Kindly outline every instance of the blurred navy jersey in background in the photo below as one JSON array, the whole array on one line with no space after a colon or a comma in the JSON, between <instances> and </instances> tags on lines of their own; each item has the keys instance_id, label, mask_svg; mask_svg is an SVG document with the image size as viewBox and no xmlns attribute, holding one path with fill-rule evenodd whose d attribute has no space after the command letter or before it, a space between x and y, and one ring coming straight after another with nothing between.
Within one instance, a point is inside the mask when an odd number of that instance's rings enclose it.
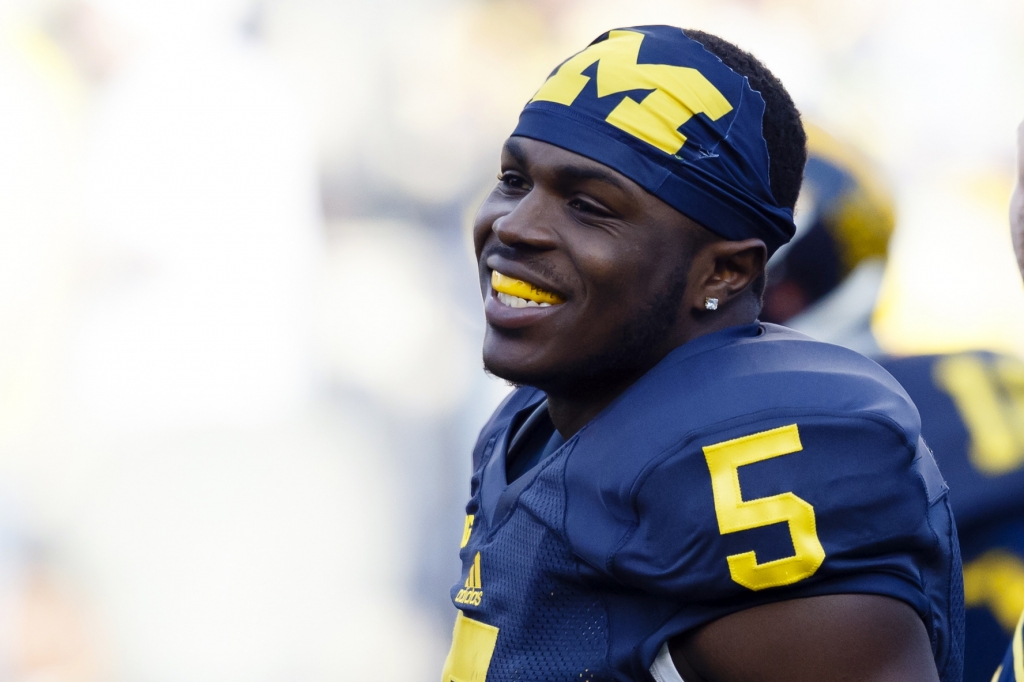
<instances>
[{"instance_id":1,"label":"blurred navy jersey in background","mask_svg":"<svg viewBox=\"0 0 1024 682\"><path fill-rule=\"evenodd\" d=\"M1024 608L1024 362L1016 358L983 351L879 360L882 365L905 387L920 411L923 432L950 487L950 499L958 527L963 559L966 614L965 660L965 682L988 682L1005 652L1019 615Z\"/></svg>"}]
</instances>

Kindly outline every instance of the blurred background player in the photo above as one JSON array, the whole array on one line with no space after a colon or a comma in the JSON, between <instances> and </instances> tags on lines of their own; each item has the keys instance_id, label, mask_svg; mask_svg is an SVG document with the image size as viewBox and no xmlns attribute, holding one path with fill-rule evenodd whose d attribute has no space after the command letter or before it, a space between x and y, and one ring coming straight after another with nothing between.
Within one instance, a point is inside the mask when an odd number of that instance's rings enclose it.
<instances>
[{"instance_id":1,"label":"blurred background player","mask_svg":"<svg viewBox=\"0 0 1024 682\"><path fill-rule=\"evenodd\" d=\"M1024 277L1024 121L1018 126L1017 184L1011 200L1010 215L1011 235L1022 277ZM1021 682L1024 678L1024 613L1022 613L1013 632L1011 643L1008 647L1003 659L992 678L992 682Z\"/></svg>"},{"instance_id":2,"label":"blurred background player","mask_svg":"<svg viewBox=\"0 0 1024 682\"><path fill-rule=\"evenodd\" d=\"M987 681L1002 656L1024 605L1024 476L1024 361L1007 355L981 351L899 357L885 356L872 332L871 321L884 274L890 238L896 224L895 200L868 159L818 128L808 125L809 158L797 213L797 235L770 263L761 319L785 325L825 341L840 344L874 358L903 384L921 413L922 430L948 482L963 553L966 607L965 682Z\"/></svg>"}]
</instances>

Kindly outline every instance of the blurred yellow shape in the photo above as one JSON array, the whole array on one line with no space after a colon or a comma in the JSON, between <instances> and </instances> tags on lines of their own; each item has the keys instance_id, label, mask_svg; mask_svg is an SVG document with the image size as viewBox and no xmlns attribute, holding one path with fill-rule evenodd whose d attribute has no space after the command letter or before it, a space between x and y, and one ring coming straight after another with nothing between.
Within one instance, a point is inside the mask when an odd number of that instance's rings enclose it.
<instances>
[{"instance_id":1,"label":"blurred yellow shape","mask_svg":"<svg viewBox=\"0 0 1024 682\"><path fill-rule=\"evenodd\" d=\"M990 609L1006 632L1012 632L1024 608L1024 561L1015 555L1002 550L992 550L964 566L964 590L966 607L986 607Z\"/></svg>"},{"instance_id":2,"label":"blurred yellow shape","mask_svg":"<svg viewBox=\"0 0 1024 682\"><path fill-rule=\"evenodd\" d=\"M975 468L986 475L1002 475L1024 466L1024 363L1007 357L994 364L986 362L980 355L964 354L944 358L936 364L934 371L936 381L953 399L968 428L971 440L969 456Z\"/></svg>"}]
</instances>

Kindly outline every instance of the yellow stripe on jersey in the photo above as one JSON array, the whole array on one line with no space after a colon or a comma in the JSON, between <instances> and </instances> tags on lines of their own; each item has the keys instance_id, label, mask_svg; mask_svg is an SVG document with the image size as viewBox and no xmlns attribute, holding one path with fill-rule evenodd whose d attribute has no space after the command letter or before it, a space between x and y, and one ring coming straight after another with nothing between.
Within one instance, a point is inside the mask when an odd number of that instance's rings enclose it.
<instances>
[{"instance_id":1,"label":"yellow stripe on jersey","mask_svg":"<svg viewBox=\"0 0 1024 682\"><path fill-rule=\"evenodd\" d=\"M499 632L498 628L469 618L460 609L455 624L452 645L443 670L442 682L485 682Z\"/></svg>"},{"instance_id":2,"label":"yellow stripe on jersey","mask_svg":"<svg viewBox=\"0 0 1024 682\"><path fill-rule=\"evenodd\" d=\"M481 570L481 556L478 551L474 558L474 562L468 574L465 584L465 588L470 589L482 589Z\"/></svg>"},{"instance_id":3,"label":"yellow stripe on jersey","mask_svg":"<svg viewBox=\"0 0 1024 682\"><path fill-rule=\"evenodd\" d=\"M1015 682L1024 682L1024 636L1022 636L1022 630L1024 630L1024 613L1022 613L1021 618L1016 627L1012 642L1012 651L1014 674Z\"/></svg>"}]
</instances>

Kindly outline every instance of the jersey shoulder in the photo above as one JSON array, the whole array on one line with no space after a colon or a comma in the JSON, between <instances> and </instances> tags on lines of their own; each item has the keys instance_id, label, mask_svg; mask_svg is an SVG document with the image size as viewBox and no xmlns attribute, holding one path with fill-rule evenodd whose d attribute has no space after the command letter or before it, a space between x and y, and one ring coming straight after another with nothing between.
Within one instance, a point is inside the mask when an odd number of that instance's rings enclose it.
<instances>
[{"instance_id":1,"label":"jersey shoulder","mask_svg":"<svg viewBox=\"0 0 1024 682\"><path fill-rule=\"evenodd\" d=\"M609 549L645 517L674 516L693 506L692 511L677 518L697 534L718 534L712 482L714 464L721 464L722 481L735 481L747 499L776 486L779 493L805 487L842 524L842 508L859 508L858 514L884 515L896 498L880 502L877 498L891 493L922 508L946 492L932 457L920 441L920 423L915 407L897 382L875 363L847 349L822 343L780 327L764 325L754 329L737 328L692 342L674 352L571 440L565 478L568 497L567 525L582 553L597 563L610 563ZM885 491L877 489L880 476L899 472ZM721 454L709 458L708 449Z\"/></svg>"},{"instance_id":2,"label":"jersey shoulder","mask_svg":"<svg viewBox=\"0 0 1024 682\"><path fill-rule=\"evenodd\" d=\"M748 426L758 431L773 419L790 424L796 417L813 418L817 424L832 420L839 427L830 431L840 439L851 418L874 422L899 434L899 438L915 449L920 435L920 418L913 403L898 382L878 364L848 349L820 342L785 328L766 324L732 328L695 340L675 350L580 432L578 449L587 451L586 465L591 472L600 470L607 481L632 482L667 453L678 450L706 435L742 432ZM627 448L632 456L622 457L623 448Z\"/></svg>"},{"instance_id":3,"label":"jersey shoulder","mask_svg":"<svg viewBox=\"0 0 1024 682\"><path fill-rule=\"evenodd\" d=\"M847 348L819 341L795 331L777 325L761 324L762 333L724 348L718 364L722 365L724 381L715 383L720 397L734 404L736 412L748 414L781 405L817 412L870 413L888 417L898 424L914 429L919 425L919 417L913 403L901 385L876 362Z\"/></svg>"},{"instance_id":4,"label":"jersey shoulder","mask_svg":"<svg viewBox=\"0 0 1024 682\"><path fill-rule=\"evenodd\" d=\"M952 586L960 567L945 484L920 433L920 418L905 390L877 364L854 352L765 324L757 334L734 333L717 346L705 338L671 356L579 434L566 466L566 533L576 552L589 564L629 586L701 606L681 610L668 629L653 639L685 631L731 611L778 600L848 592L883 594L912 604L927 624L943 668L956 665L962 607Z\"/></svg>"}]
</instances>

